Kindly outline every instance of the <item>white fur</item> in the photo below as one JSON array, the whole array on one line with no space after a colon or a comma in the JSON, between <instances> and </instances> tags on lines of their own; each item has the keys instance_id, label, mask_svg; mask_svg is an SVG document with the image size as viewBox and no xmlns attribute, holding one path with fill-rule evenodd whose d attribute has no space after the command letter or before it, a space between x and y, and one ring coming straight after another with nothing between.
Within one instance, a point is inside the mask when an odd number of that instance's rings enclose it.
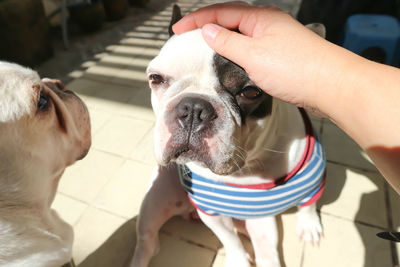
<instances>
[{"instance_id":1,"label":"white fur","mask_svg":"<svg viewBox=\"0 0 400 267\"><path fill-rule=\"evenodd\" d=\"M38 74L32 70L13 63L4 62L0 62L0 111L0 122L4 122L19 119L22 115L27 114L32 110L32 95L28 87L34 83L40 81Z\"/></svg>"},{"instance_id":2,"label":"white fur","mask_svg":"<svg viewBox=\"0 0 400 267\"><path fill-rule=\"evenodd\" d=\"M87 109L77 97L70 94L59 97L63 93L52 80L47 79L42 82L36 72L18 65L5 62L0 62L0 182L0 266L15 267L35 266L48 267L60 266L70 261L73 236L72 227L62 220L56 212L50 208L55 196L60 178L65 168L86 153L90 145L90 127ZM38 88L42 89L45 94L49 97L51 105L46 112L38 111L36 107L40 92ZM63 120L63 130L58 121Z\"/></svg>"}]
</instances>

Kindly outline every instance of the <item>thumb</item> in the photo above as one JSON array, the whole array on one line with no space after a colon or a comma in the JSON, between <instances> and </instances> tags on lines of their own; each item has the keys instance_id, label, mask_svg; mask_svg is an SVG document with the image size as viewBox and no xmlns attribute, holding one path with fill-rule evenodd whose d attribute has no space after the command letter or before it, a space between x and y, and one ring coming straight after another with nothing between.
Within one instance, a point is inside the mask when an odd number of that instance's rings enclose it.
<instances>
[{"instance_id":1,"label":"thumb","mask_svg":"<svg viewBox=\"0 0 400 267\"><path fill-rule=\"evenodd\" d=\"M214 51L222 56L227 58L242 67L246 69L246 64L249 60L249 53L250 43L251 39L248 37L239 33L228 30L218 25L214 24L207 24L202 27L202 34L204 39L207 43Z\"/></svg>"}]
</instances>

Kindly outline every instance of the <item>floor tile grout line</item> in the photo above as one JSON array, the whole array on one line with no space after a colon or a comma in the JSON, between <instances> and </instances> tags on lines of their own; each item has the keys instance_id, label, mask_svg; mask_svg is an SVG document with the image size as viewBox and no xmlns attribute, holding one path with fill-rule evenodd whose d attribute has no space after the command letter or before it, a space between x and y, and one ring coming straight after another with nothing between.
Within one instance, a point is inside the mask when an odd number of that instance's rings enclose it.
<instances>
[{"instance_id":1,"label":"floor tile grout line","mask_svg":"<svg viewBox=\"0 0 400 267\"><path fill-rule=\"evenodd\" d=\"M76 221L73 226L75 227L80 221L82 217L89 208L93 208L109 214L122 219L127 220L134 218L135 217L126 217L126 216L115 213L103 208L96 205L96 200L102 191L112 179L112 175L110 175L110 176L107 180L107 181L101 189L99 189L98 193L94 198L92 201L85 202L85 201L77 199L77 198L68 194L62 192L58 192L65 196L77 201L78 201L86 205L85 209L84 210ZM121 164L118 168L119 168L128 160L124 159Z\"/></svg>"},{"instance_id":2,"label":"floor tile grout line","mask_svg":"<svg viewBox=\"0 0 400 267\"><path fill-rule=\"evenodd\" d=\"M151 127L148 130L137 143L138 144L134 147L137 148L142 141L143 143L143 139L144 141L146 137L147 138L148 135L154 130L155 126L155 122L153 122Z\"/></svg>"},{"instance_id":3,"label":"floor tile grout line","mask_svg":"<svg viewBox=\"0 0 400 267\"><path fill-rule=\"evenodd\" d=\"M146 164L148 162L141 161L133 158L132 155L131 155L134 150L137 149L140 144L144 141L154 128L155 126L153 121L152 124L152 125L144 135L140 138L139 139L136 146L135 145L129 153L128 154L130 155L124 155L118 154L108 151L101 149L102 148L93 147L90 149L94 149L101 152L107 153L111 155L126 159L132 160ZM100 131L100 129L96 131Z\"/></svg>"},{"instance_id":4,"label":"floor tile grout line","mask_svg":"<svg viewBox=\"0 0 400 267\"><path fill-rule=\"evenodd\" d=\"M96 130L91 132L92 139L102 130L104 129L105 125L111 121L112 117L111 115L110 117L109 117L102 123L101 124ZM90 114L90 110L89 109L89 114ZM90 116L92 115L88 115Z\"/></svg>"},{"instance_id":5,"label":"floor tile grout line","mask_svg":"<svg viewBox=\"0 0 400 267\"><path fill-rule=\"evenodd\" d=\"M204 244L197 243L191 240L175 234L165 230L160 230L160 233L162 233L168 236L176 239L190 244L199 247L203 248L216 253L218 252L218 249L215 250L214 248L203 245Z\"/></svg>"},{"instance_id":6,"label":"floor tile grout line","mask_svg":"<svg viewBox=\"0 0 400 267\"><path fill-rule=\"evenodd\" d=\"M107 179L104 184L98 191L99 193L94 197L92 201L88 201L88 202L78 199L75 197L64 192L60 191L57 192L60 193L65 196L73 199L89 206L95 207L94 206L95 202L97 198L102 191L105 187L110 181L112 179L113 175L111 174ZM115 167L115 169L119 169L120 168L126 163L128 159L126 158L120 157L122 160L122 162ZM102 152L104 151L99 151ZM110 154L112 153L107 153ZM113 156L115 156L114 154Z\"/></svg>"},{"instance_id":7,"label":"floor tile grout line","mask_svg":"<svg viewBox=\"0 0 400 267\"><path fill-rule=\"evenodd\" d=\"M321 209L317 209L320 214L323 215L333 217L344 221L351 222L355 224L358 224L372 228L373 228L385 231L390 230L386 227L385 227L362 221L361 220L353 219L348 218L337 215L330 213L325 212L320 210Z\"/></svg>"},{"instance_id":8,"label":"floor tile grout line","mask_svg":"<svg viewBox=\"0 0 400 267\"><path fill-rule=\"evenodd\" d=\"M339 162L333 160L327 159L326 161L329 163L341 166L348 168L357 170L368 173L379 174L379 172L378 170L374 170L363 168L361 167L348 164Z\"/></svg>"},{"instance_id":9,"label":"floor tile grout line","mask_svg":"<svg viewBox=\"0 0 400 267\"><path fill-rule=\"evenodd\" d=\"M213 267L215 263L218 253L218 251L214 256L209 267Z\"/></svg>"},{"instance_id":10,"label":"floor tile grout line","mask_svg":"<svg viewBox=\"0 0 400 267\"><path fill-rule=\"evenodd\" d=\"M80 202L80 203L85 205L89 205L89 203L84 201L84 200L79 199L67 193L61 191L57 191L57 194L63 195L63 196L71 199L75 201Z\"/></svg>"},{"instance_id":11,"label":"floor tile grout line","mask_svg":"<svg viewBox=\"0 0 400 267\"><path fill-rule=\"evenodd\" d=\"M83 216L88 210L91 206L89 205L87 205L80 215L78 217L76 221L73 225L73 227L77 226L78 224L81 220Z\"/></svg>"},{"instance_id":12,"label":"floor tile grout line","mask_svg":"<svg viewBox=\"0 0 400 267\"><path fill-rule=\"evenodd\" d=\"M387 222L389 231L395 231L394 225L393 222L392 212L390 196L389 191L389 185L388 183L384 183L384 190L386 206L386 210ZM398 256L399 256L396 249L396 245L394 242L390 242L390 249L392 258L392 262L393 266L399 266L399 260Z\"/></svg>"},{"instance_id":13,"label":"floor tile grout line","mask_svg":"<svg viewBox=\"0 0 400 267\"><path fill-rule=\"evenodd\" d=\"M109 183L113 177L113 174L111 174L107 179L104 184L101 188L99 188L98 192L94 198L93 199L88 205L97 209L99 208L95 205L96 200L101 193L104 189ZM120 168L124 165L127 160L128 159L122 158L123 159L121 163L116 166L115 169L119 169Z\"/></svg>"},{"instance_id":14,"label":"floor tile grout line","mask_svg":"<svg viewBox=\"0 0 400 267\"><path fill-rule=\"evenodd\" d=\"M303 241L302 247L302 251L300 260L300 264L299 267L303 267L304 266L305 252L305 244Z\"/></svg>"},{"instance_id":15,"label":"floor tile grout line","mask_svg":"<svg viewBox=\"0 0 400 267\"><path fill-rule=\"evenodd\" d=\"M91 204L91 207L97 209L101 211L109 214L119 218L123 219L127 221L134 218L138 216L138 214L137 214L133 216L127 217L127 216L116 213L115 213L100 206L97 206L94 202L92 206Z\"/></svg>"},{"instance_id":16,"label":"floor tile grout line","mask_svg":"<svg viewBox=\"0 0 400 267\"><path fill-rule=\"evenodd\" d=\"M114 152L111 152L97 148L91 148L92 151L92 149L99 152L105 153L112 156L121 158L121 159L133 161L137 163L139 163L144 164L148 166L152 166L154 164L152 163L147 162L132 158L131 156L125 156L113 153ZM156 162L153 163L156 164Z\"/></svg>"},{"instance_id":17,"label":"floor tile grout line","mask_svg":"<svg viewBox=\"0 0 400 267\"><path fill-rule=\"evenodd\" d=\"M107 180L102 187L98 190L98 194L96 195L91 203L91 206L94 206L95 204L95 202L99 195L110 182L113 177L115 173L112 174L111 173ZM122 162L115 167L115 170L120 169L127 161L127 159L125 158L121 158L123 159Z\"/></svg>"},{"instance_id":18,"label":"floor tile grout line","mask_svg":"<svg viewBox=\"0 0 400 267\"><path fill-rule=\"evenodd\" d=\"M71 195L67 194L63 192L58 191L57 194L59 194L63 195L63 196L79 202L85 205L85 207L84 209L78 217L72 226L74 227L79 223L82 218L82 217L91 206L90 204Z\"/></svg>"}]
</instances>

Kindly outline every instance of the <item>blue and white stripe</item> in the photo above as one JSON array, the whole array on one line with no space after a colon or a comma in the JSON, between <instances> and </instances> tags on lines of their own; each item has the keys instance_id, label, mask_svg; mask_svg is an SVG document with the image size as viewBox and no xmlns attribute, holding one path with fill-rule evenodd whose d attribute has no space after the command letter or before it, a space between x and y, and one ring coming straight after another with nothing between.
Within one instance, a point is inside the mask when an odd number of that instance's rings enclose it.
<instances>
[{"instance_id":1,"label":"blue and white stripe","mask_svg":"<svg viewBox=\"0 0 400 267\"><path fill-rule=\"evenodd\" d=\"M322 188L325 175L325 157L320 143L315 139L312 155L300 170L289 179L283 183L270 189L254 189L239 187L218 182L202 177L192 172L185 165L180 165L179 172L181 183L186 191L193 204L202 211L210 215L224 215L240 219L253 218L279 214L292 207L298 205L306 205L313 197Z\"/></svg>"}]
</instances>

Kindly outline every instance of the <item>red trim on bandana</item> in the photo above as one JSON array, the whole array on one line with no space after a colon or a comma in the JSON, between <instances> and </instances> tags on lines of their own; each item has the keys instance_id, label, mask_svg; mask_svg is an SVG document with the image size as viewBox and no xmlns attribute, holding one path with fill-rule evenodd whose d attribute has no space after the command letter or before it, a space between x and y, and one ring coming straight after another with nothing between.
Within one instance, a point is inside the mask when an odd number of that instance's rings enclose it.
<instances>
[{"instance_id":1,"label":"red trim on bandana","mask_svg":"<svg viewBox=\"0 0 400 267\"><path fill-rule=\"evenodd\" d=\"M202 209L196 204L194 202L191 198L188 193L186 195L190 202L196 209L204 214L208 215L209 216L216 216L220 214L210 214L206 212Z\"/></svg>"}]
</instances>

